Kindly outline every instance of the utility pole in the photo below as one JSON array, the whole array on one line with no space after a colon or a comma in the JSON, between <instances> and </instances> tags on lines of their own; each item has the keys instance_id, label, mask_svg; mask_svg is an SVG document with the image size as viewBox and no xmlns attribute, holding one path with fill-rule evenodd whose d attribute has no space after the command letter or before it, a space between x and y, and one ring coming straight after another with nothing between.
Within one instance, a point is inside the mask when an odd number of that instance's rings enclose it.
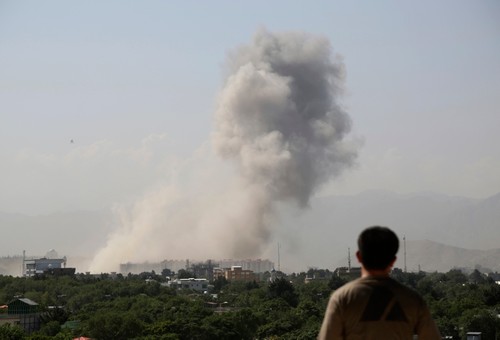
<instances>
[{"instance_id":1,"label":"utility pole","mask_svg":"<svg viewBox=\"0 0 500 340\"><path fill-rule=\"evenodd\" d=\"M403 238L404 244L404 271L406 274L407 270L406 257L406 238L404 234Z\"/></svg>"},{"instance_id":2,"label":"utility pole","mask_svg":"<svg viewBox=\"0 0 500 340\"><path fill-rule=\"evenodd\" d=\"M280 269L280 245L279 241L277 246L278 250L277 248L278 252L278 272L282 271Z\"/></svg>"},{"instance_id":3,"label":"utility pole","mask_svg":"<svg viewBox=\"0 0 500 340\"><path fill-rule=\"evenodd\" d=\"M350 249L348 246L348 271L350 274L351 270L351 260L350 253Z\"/></svg>"}]
</instances>

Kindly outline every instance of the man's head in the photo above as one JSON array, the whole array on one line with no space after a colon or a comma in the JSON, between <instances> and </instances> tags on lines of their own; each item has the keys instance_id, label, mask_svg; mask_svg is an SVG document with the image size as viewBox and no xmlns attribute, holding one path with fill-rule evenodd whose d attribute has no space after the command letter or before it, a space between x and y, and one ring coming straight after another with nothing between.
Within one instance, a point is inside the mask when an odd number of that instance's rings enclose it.
<instances>
[{"instance_id":1,"label":"man's head","mask_svg":"<svg viewBox=\"0 0 500 340\"><path fill-rule=\"evenodd\" d=\"M399 248L399 241L397 236L393 231L386 227L377 226L373 226L364 230L358 237L358 249L362 264L366 269L381 270L385 269L391 265L396 258L396 254Z\"/></svg>"}]
</instances>

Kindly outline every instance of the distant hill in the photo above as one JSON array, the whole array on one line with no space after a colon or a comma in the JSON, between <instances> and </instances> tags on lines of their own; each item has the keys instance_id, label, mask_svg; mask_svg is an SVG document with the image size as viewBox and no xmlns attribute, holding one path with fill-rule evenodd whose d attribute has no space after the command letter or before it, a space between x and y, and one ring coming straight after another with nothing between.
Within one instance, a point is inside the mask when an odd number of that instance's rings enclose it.
<instances>
[{"instance_id":1,"label":"distant hill","mask_svg":"<svg viewBox=\"0 0 500 340\"><path fill-rule=\"evenodd\" d=\"M488 253L477 253L471 249L489 250L500 248L500 193L486 199L472 199L460 197L453 197L432 193L417 193L405 195L382 191L368 191L357 195L347 196L332 196L316 198L311 201L310 208L301 213L286 207L283 208L280 232L278 236L283 244L284 261L297 262L297 265L330 268L342 263L346 266L347 250L351 248L351 257L355 265L354 253L356 248L356 239L359 232L367 226L376 225L390 226L402 238L406 235L408 258L412 250L412 257L416 262L410 265L418 267L419 262L422 268L441 269L457 266L474 266L476 261L481 261L480 265L494 267L488 258L499 251L492 250ZM437 252L427 261L420 252L430 252L431 250ZM438 265L443 261L451 263L450 267ZM287 243L292 245L286 251ZM415 250L409 247L414 244Z\"/></svg>"},{"instance_id":2,"label":"distant hill","mask_svg":"<svg viewBox=\"0 0 500 340\"><path fill-rule=\"evenodd\" d=\"M411 272L416 272L420 270L428 272L446 272L452 269L460 269L469 270L477 269L483 272L500 272L500 248L487 250L469 249L451 246L427 240L406 241L406 269ZM404 246L402 241L397 261L395 267L404 269ZM336 263L337 266L347 266L347 256ZM352 257L351 261L353 266L359 266Z\"/></svg>"},{"instance_id":3,"label":"distant hill","mask_svg":"<svg viewBox=\"0 0 500 340\"><path fill-rule=\"evenodd\" d=\"M446 271L454 267L474 267L478 265L500 271L500 216L500 193L486 199L474 199L449 196L426 192L405 195L381 191L368 191L357 195L318 197L310 201L310 208L300 211L287 205L281 207L273 229L273 237L265 254L255 254L255 258L264 257L277 263L274 241L281 242L281 269L289 271L298 271L313 267L333 269L340 265L347 265L347 251L351 251L352 264L356 265L354 254L356 247L356 239L360 231L369 225L385 225L395 230L401 239L406 235L407 245L407 270L417 270L419 264L422 270L431 271L435 270ZM77 268L85 268L84 263L94 256L98 249L105 245L112 228L117 222L110 211L81 211L32 216L0 213L0 229L3 233L0 242L0 256L21 255L24 249L28 255L43 255L53 247L61 255L78 261ZM403 267L403 257L401 253L396 266Z\"/></svg>"},{"instance_id":4,"label":"distant hill","mask_svg":"<svg viewBox=\"0 0 500 340\"><path fill-rule=\"evenodd\" d=\"M414 241L407 242L407 269L410 271L418 270L419 266L424 271L434 271L445 272L453 268L460 268L479 269L482 271L487 271L500 272L500 248L487 250L467 249L445 245L427 240ZM398 267L404 268L403 252L400 252L399 257Z\"/></svg>"},{"instance_id":5,"label":"distant hill","mask_svg":"<svg viewBox=\"0 0 500 340\"><path fill-rule=\"evenodd\" d=\"M324 223L329 220L328 216L338 223L360 228L376 224L386 225L398 230L400 235L406 235L408 239L427 239L446 244L467 248L487 249L500 247L500 194L481 200L425 193L406 195L375 191L371 191L354 196L335 196L316 199L312 204L315 217L321 219Z\"/></svg>"}]
</instances>

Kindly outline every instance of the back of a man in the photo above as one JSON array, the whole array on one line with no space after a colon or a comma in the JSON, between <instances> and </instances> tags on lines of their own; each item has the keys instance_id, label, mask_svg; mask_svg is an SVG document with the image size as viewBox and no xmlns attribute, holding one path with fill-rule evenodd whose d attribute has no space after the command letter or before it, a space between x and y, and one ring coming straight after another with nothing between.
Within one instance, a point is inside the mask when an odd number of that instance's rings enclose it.
<instances>
[{"instance_id":1,"label":"back of a man","mask_svg":"<svg viewBox=\"0 0 500 340\"><path fill-rule=\"evenodd\" d=\"M357 256L362 266L362 277L347 284L335 291L330 299L318 339L323 340L330 339L334 340L339 339L353 340L360 339L368 340L412 339L414 334L418 334L420 340L437 340L441 338L434 322L424 301L417 293L394 280L388 275L396 259L395 255L400 245L396 235L389 229L384 227L371 227L362 232L359 239Z\"/></svg>"}]
</instances>

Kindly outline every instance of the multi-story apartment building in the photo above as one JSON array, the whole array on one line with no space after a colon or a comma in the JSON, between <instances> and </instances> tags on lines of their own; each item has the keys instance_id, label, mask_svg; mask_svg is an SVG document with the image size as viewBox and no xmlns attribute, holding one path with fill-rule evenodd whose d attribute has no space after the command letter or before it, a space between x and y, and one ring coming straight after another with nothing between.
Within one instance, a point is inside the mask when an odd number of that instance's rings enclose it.
<instances>
[{"instance_id":1,"label":"multi-story apartment building","mask_svg":"<svg viewBox=\"0 0 500 340\"><path fill-rule=\"evenodd\" d=\"M214 268L214 279L219 277L223 277L229 281L245 281L247 282L255 280L255 276L253 271L249 270L243 270L241 266L231 266L231 268Z\"/></svg>"}]
</instances>

